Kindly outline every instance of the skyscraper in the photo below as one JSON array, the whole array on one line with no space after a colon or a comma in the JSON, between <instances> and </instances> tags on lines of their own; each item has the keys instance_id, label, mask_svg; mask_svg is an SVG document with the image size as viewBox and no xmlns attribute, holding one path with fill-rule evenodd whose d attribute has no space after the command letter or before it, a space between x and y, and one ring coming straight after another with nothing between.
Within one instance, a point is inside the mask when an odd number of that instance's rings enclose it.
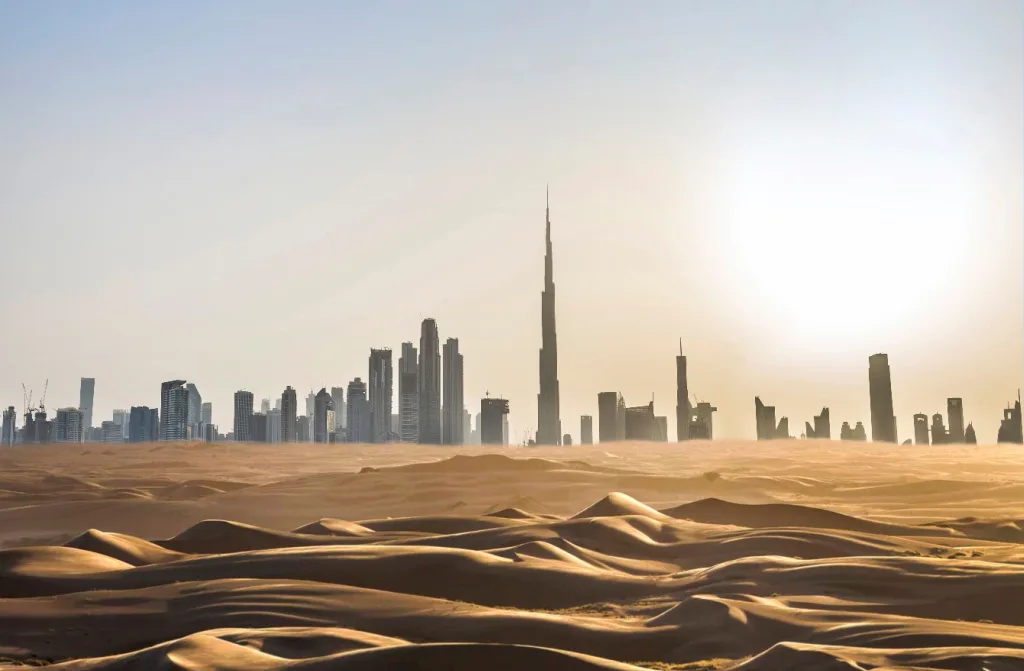
<instances>
[{"instance_id":1,"label":"skyscraper","mask_svg":"<svg viewBox=\"0 0 1024 671\"><path fill-rule=\"evenodd\" d=\"M282 395L281 402L281 443L288 443L295 442L298 440L297 417L297 395L295 390L291 386L287 386Z\"/></svg>"},{"instance_id":2,"label":"skyscraper","mask_svg":"<svg viewBox=\"0 0 1024 671\"><path fill-rule=\"evenodd\" d=\"M266 413L254 413L250 418L248 433L248 442L260 443L264 443L268 442L267 427L268 418Z\"/></svg>"},{"instance_id":3,"label":"skyscraper","mask_svg":"<svg viewBox=\"0 0 1024 671\"><path fill-rule=\"evenodd\" d=\"M351 443L367 443L372 442L372 433L371 412L367 397L367 388L365 383L358 377L348 384L347 395L348 408L347 413L348 418L347 441Z\"/></svg>"},{"instance_id":4,"label":"skyscraper","mask_svg":"<svg viewBox=\"0 0 1024 671\"><path fill-rule=\"evenodd\" d=\"M16 423L16 419L17 415L14 406L9 406L3 413L2 430L0 433L0 445L5 446L13 445L15 441Z\"/></svg>"},{"instance_id":5,"label":"skyscraper","mask_svg":"<svg viewBox=\"0 0 1024 671\"><path fill-rule=\"evenodd\" d=\"M875 442L897 442L897 438L893 405L890 370L887 354L879 353L869 357L869 383L871 418L871 439Z\"/></svg>"},{"instance_id":6,"label":"skyscraper","mask_svg":"<svg viewBox=\"0 0 1024 671\"><path fill-rule=\"evenodd\" d=\"M961 398L947 398L947 412L949 424L949 443L965 443L965 428L964 421L963 402Z\"/></svg>"},{"instance_id":7,"label":"skyscraper","mask_svg":"<svg viewBox=\"0 0 1024 671\"><path fill-rule=\"evenodd\" d=\"M558 445L562 436L560 420L559 382L557 368L557 351L555 309L555 285L553 279L553 266L549 198L546 195L545 277L542 295L542 344L539 356L539 367L540 389L538 396L538 427L535 441L539 445Z\"/></svg>"},{"instance_id":8,"label":"skyscraper","mask_svg":"<svg viewBox=\"0 0 1024 671\"><path fill-rule=\"evenodd\" d=\"M308 436L305 442L315 442L313 434L314 434L315 419L316 393L312 389L306 398L306 413L309 423L309 431L307 432ZM301 437L299 442L302 442Z\"/></svg>"},{"instance_id":9,"label":"skyscraper","mask_svg":"<svg viewBox=\"0 0 1024 671\"><path fill-rule=\"evenodd\" d=\"M194 383L189 383L185 386L188 391L188 417L187 421L190 438L193 440L202 440L201 428L202 406L202 397Z\"/></svg>"},{"instance_id":10,"label":"skyscraper","mask_svg":"<svg viewBox=\"0 0 1024 671\"><path fill-rule=\"evenodd\" d=\"M472 424L472 418L469 410L464 407L463 409L462 424L462 444L471 444Z\"/></svg>"},{"instance_id":11,"label":"skyscraper","mask_svg":"<svg viewBox=\"0 0 1024 671\"><path fill-rule=\"evenodd\" d=\"M404 342L402 346L402 352L399 362L399 410L401 426L400 438L403 442L418 443L419 437L418 414L419 410L418 383L418 367L417 350L412 342Z\"/></svg>"},{"instance_id":12,"label":"skyscraper","mask_svg":"<svg viewBox=\"0 0 1024 671\"><path fill-rule=\"evenodd\" d=\"M929 428L927 415L918 413L913 416L914 424L915 442L919 445L929 445Z\"/></svg>"},{"instance_id":13,"label":"skyscraper","mask_svg":"<svg viewBox=\"0 0 1024 671\"><path fill-rule=\"evenodd\" d=\"M440 413L441 391L441 359L437 326L434 319L429 318L422 321L421 328L418 375L418 393L419 409L418 413L419 431L419 443L424 444L441 444L441 417Z\"/></svg>"},{"instance_id":14,"label":"skyscraper","mask_svg":"<svg viewBox=\"0 0 1024 671\"><path fill-rule=\"evenodd\" d=\"M677 422L677 440L681 442L689 439L689 427L692 414L688 393L687 370L686 358L682 353L682 343L680 338L680 353L676 358L677 406L676 410Z\"/></svg>"},{"instance_id":15,"label":"skyscraper","mask_svg":"<svg viewBox=\"0 0 1024 671\"><path fill-rule=\"evenodd\" d=\"M369 359L368 396L370 411L371 433L369 442L378 443L388 443L391 435L391 419L393 407L393 382L392 351L386 347L381 349L371 349Z\"/></svg>"},{"instance_id":16,"label":"skyscraper","mask_svg":"<svg viewBox=\"0 0 1024 671\"><path fill-rule=\"evenodd\" d=\"M270 399L262 399L261 404L261 408L260 412L265 415L269 412L271 408Z\"/></svg>"},{"instance_id":17,"label":"skyscraper","mask_svg":"<svg viewBox=\"0 0 1024 671\"><path fill-rule=\"evenodd\" d=\"M831 440L830 415L829 407L824 407L819 415L814 417L814 438Z\"/></svg>"},{"instance_id":18,"label":"skyscraper","mask_svg":"<svg viewBox=\"0 0 1024 671\"><path fill-rule=\"evenodd\" d=\"M772 440L775 436L777 430L776 417L776 408L773 406L765 406L759 397L755 397L755 411L757 440Z\"/></svg>"},{"instance_id":19,"label":"skyscraper","mask_svg":"<svg viewBox=\"0 0 1024 671\"><path fill-rule=\"evenodd\" d=\"M233 426L234 440L237 442L248 442L254 439L251 434L254 396L251 392L241 390L234 393L234 411ZM269 401L265 404L269 407Z\"/></svg>"},{"instance_id":20,"label":"skyscraper","mask_svg":"<svg viewBox=\"0 0 1024 671\"><path fill-rule=\"evenodd\" d=\"M345 427L345 396L343 387L332 387L330 392L335 413L335 429Z\"/></svg>"},{"instance_id":21,"label":"skyscraper","mask_svg":"<svg viewBox=\"0 0 1024 671\"><path fill-rule=\"evenodd\" d=\"M593 444L593 425L592 416L588 415L583 415L581 418L581 427L580 440L581 444Z\"/></svg>"},{"instance_id":22,"label":"skyscraper","mask_svg":"<svg viewBox=\"0 0 1024 671\"><path fill-rule=\"evenodd\" d=\"M508 401L504 399L486 397L481 400L480 424L481 444L502 445L507 443L504 431L505 418L509 411Z\"/></svg>"},{"instance_id":23,"label":"skyscraper","mask_svg":"<svg viewBox=\"0 0 1024 671\"><path fill-rule=\"evenodd\" d=\"M121 437L120 442L128 442L130 417L129 411L122 409L115 409L113 412L113 421L119 428L121 432Z\"/></svg>"},{"instance_id":24,"label":"skyscraper","mask_svg":"<svg viewBox=\"0 0 1024 671\"><path fill-rule=\"evenodd\" d=\"M997 440L998 443L1014 443L1019 444L1024 443L1024 420L1022 420L1022 406L1019 393L1018 391L1018 398L1014 405L1003 410L1003 418L998 429Z\"/></svg>"},{"instance_id":25,"label":"skyscraper","mask_svg":"<svg viewBox=\"0 0 1024 671\"><path fill-rule=\"evenodd\" d=\"M624 425L621 431L619 425L621 417L618 409L620 394L616 392L602 392L598 394L599 426L599 439L600 443L613 442L624 438Z\"/></svg>"},{"instance_id":26,"label":"skyscraper","mask_svg":"<svg viewBox=\"0 0 1024 671\"><path fill-rule=\"evenodd\" d=\"M326 443L330 442L330 433L333 429L331 418L335 413L332 396L326 392L326 388L322 388L315 396L315 405L313 439L315 443Z\"/></svg>"},{"instance_id":27,"label":"skyscraper","mask_svg":"<svg viewBox=\"0 0 1024 671\"><path fill-rule=\"evenodd\" d=\"M266 443L277 444L282 443L282 410L275 408L266 413Z\"/></svg>"},{"instance_id":28,"label":"skyscraper","mask_svg":"<svg viewBox=\"0 0 1024 671\"><path fill-rule=\"evenodd\" d=\"M60 443L77 443L84 442L84 414L80 409L68 407L58 409L55 417L53 431L53 441ZM118 438L120 435L120 429L118 426Z\"/></svg>"},{"instance_id":29,"label":"skyscraper","mask_svg":"<svg viewBox=\"0 0 1024 671\"><path fill-rule=\"evenodd\" d=\"M184 380L174 380L162 383L161 388L160 426L159 439L163 441L186 441L188 437L189 391Z\"/></svg>"},{"instance_id":30,"label":"skyscraper","mask_svg":"<svg viewBox=\"0 0 1024 671\"><path fill-rule=\"evenodd\" d=\"M79 409L83 411L85 426L85 430L92 429L95 383L95 379L82 377L80 385L80 400Z\"/></svg>"},{"instance_id":31,"label":"skyscraper","mask_svg":"<svg viewBox=\"0 0 1024 671\"><path fill-rule=\"evenodd\" d=\"M463 356L459 351L459 343L457 338L448 338L443 348L443 420L442 425L443 443L447 445L459 445L463 443L463 423L462 418L464 410L463 385Z\"/></svg>"},{"instance_id":32,"label":"skyscraper","mask_svg":"<svg viewBox=\"0 0 1024 671\"><path fill-rule=\"evenodd\" d=\"M154 442L160 439L160 423L158 409L142 406L130 408L129 421L129 442L134 443Z\"/></svg>"}]
</instances>

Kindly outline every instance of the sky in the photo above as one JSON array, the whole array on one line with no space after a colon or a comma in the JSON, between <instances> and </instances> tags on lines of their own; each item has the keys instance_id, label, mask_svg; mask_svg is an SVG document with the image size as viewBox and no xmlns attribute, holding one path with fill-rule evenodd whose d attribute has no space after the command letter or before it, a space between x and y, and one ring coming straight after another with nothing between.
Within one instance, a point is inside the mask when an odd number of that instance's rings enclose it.
<instances>
[{"instance_id":1,"label":"sky","mask_svg":"<svg viewBox=\"0 0 1024 671\"><path fill-rule=\"evenodd\" d=\"M131 405L158 406L161 380L194 380L224 434L232 429L232 394L240 388L273 399L289 384L302 393L367 377L369 348L391 347L418 340L421 319L436 318L441 339L458 337L465 360L465 399L474 415L485 392L509 399L513 443L536 428L546 185L550 187L563 430L578 440L580 414L597 415L597 393L620 390L630 406L653 402L675 436L675 358L681 337L693 395L716 404L715 437L753 438L755 395L776 406L796 436L822 406L830 406L835 434L842 421L869 423L868 356L888 352L900 439L912 436L912 414L945 412L945 398L959 395L981 442L994 442L1002 410L1024 379L1024 9L1014 0L806 0L606 1L376 2L225 0L46 4L0 0L0 403L22 408L22 382L39 394L48 378L47 407L76 406L80 377L96 377L94 424Z\"/></svg>"}]
</instances>

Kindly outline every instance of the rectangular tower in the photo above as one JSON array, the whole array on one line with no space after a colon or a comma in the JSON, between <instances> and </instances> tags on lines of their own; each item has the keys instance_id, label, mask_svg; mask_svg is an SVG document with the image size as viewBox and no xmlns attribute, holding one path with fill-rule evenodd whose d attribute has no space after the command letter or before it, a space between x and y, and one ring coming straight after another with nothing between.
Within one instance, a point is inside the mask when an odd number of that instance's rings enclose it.
<instances>
[{"instance_id":1,"label":"rectangular tower","mask_svg":"<svg viewBox=\"0 0 1024 671\"><path fill-rule=\"evenodd\" d=\"M965 430L963 406L962 398L947 398L947 413L949 424L949 443L965 443Z\"/></svg>"},{"instance_id":2,"label":"rectangular tower","mask_svg":"<svg viewBox=\"0 0 1024 671\"><path fill-rule=\"evenodd\" d=\"M505 428L506 418L509 411L508 401L504 399L486 397L481 400L481 444L501 445L506 444Z\"/></svg>"},{"instance_id":3,"label":"rectangular tower","mask_svg":"<svg viewBox=\"0 0 1024 671\"><path fill-rule=\"evenodd\" d=\"M234 440L237 442L248 442L253 439L251 433L253 410L254 397L251 392L240 390L235 393L234 398L234 411L233 426Z\"/></svg>"},{"instance_id":4,"label":"rectangular tower","mask_svg":"<svg viewBox=\"0 0 1024 671\"><path fill-rule=\"evenodd\" d=\"M462 433L464 404L463 391L463 356L459 351L459 344L458 339L448 338L443 348L443 403L442 442L448 445L459 445L464 442Z\"/></svg>"},{"instance_id":5,"label":"rectangular tower","mask_svg":"<svg viewBox=\"0 0 1024 671\"><path fill-rule=\"evenodd\" d=\"M368 397L370 409L371 434L369 442L378 443L388 443L391 438L391 419L393 407L393 381L392 352L389 348L371 349L369 360Z\"/></svg>"},{"instance_id":6,"label":"rectangular tower","mask_svg":"<svg viewBox=\"0 0 1024 671\"><path fill-rule=\"evenodd\" d=\"M80 400L79 409L83 412L85 424L84 428L87 431L93 428L93 410L95 386L95 379L82 377L80 387Z\"/></svg>"},{"instance_id":7,"label":"rectangular tower","mask_svg":"<svg viewBox=\"0 0 1024 671\"><path fill-rule=\"evenodd\" d=\"M618 402L619 394L616 392L602 392L598 394L598 405L599 415L598 419L599 429L599 442L604 443L613 442L621 439L619 429Z\"/></svg>"},{"instance_id":8,"label":"rectangular tower","mask_svg":"<svg viewBox=\"0 0 1024 671\"><path fill-rule=\"evenodd\" d=\"M896 443L897 439L893 406L890 369L887 354L879 353L869 357L869 383L871 418L871 439L875 442L883 442Z\"/></svg>"},{"instance_id":9,"label":"rectangular tower","mask_svg":"<svg viewBox=\"0 0 1024 671\"><path fill-rule=\"evenodd\" d=\"M689 427L692 414L688 393L687 370L686 358L682 353L682 344L680 338L680 353L676 358L677 406L676 410L677 426L677 440L681 442L689 439Z\"/></svg>"},{"instance_id":10,"label":"rectangular tower","mask_svg":"<svg viewBox=\"0 0 1024 671\"><path fill-rule=\"evenodd\" d=\"M593 444L593 418L589 415L583 415L581 418L581 427L580 440L581 444Z\"/></svg>"}]
</instances>

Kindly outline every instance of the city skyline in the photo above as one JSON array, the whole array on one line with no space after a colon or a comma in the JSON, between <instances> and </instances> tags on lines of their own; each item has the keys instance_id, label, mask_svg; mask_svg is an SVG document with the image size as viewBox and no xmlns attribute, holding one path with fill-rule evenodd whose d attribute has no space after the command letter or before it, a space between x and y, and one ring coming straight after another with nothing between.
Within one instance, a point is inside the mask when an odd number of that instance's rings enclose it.
<instances>
[{"instance_id":1,"label":"city skyline","mask_svg":"<svg viewBox=\"0 0 1024 671\"><path fill-rule=\"evenodd\" d=\"M119 3L107 5L111 21L85 20L79 7L54 16L30 3L0 7L0 34L14 63L0 88L0 187L7 237L30 235L0 266L3 287L34 286L0 295L0 313L10 315L0 347L0 405L21 408L21 382L39 393L49 377L48 408L75 406L82 376L95 377L94 427L120 407L158 407L161 381L193 379L223 432L239 387L273 399L288 385L306 391L365 378L369 346L417 342L422 318L436 319L440 341L456 336L465 359L464 398L470 412L488 390L509 400L512 437L537 429L541 188L550 181L558 262L558 370L562 430L575 436L581 415L597 416L596 392L617 390L633 405L650 399L676 436L674 358L682 335L691 397L716 405L715 437L754 438L749 399L760 395L789 416L791 433L828 406L835 438L843 421L871 423L863 359L876 351L889 354L897 436L913 437L915 413L946 413L947 398L959 398L982 443L994 443L999 410L1022 384L1022 304L1022 48L1020 3L896 3L872 9L794 1L789 13L753 8L738 18L710 3L653 3L642 13L613 7L537 6L526 31L510 4L476 8L444 2L395 18L384 9L317 6L300 13L228 2L203 14L219 30L193 36L198 6L186 2L160 13ZM300 39L310 49L269 61L261 45ZM107 305L130 306L122 320L96 321ZM75 333L49 325L57 308ZM268 318L271 304L290 306L284 317Z\"/></svg>"}]
</instances>

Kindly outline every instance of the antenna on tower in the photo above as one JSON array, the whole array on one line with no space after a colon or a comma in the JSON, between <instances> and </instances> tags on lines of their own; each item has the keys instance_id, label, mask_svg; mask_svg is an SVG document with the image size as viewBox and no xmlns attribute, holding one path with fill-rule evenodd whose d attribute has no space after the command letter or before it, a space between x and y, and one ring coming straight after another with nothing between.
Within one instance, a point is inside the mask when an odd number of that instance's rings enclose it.
<instances>
[{"instance_id":1,"label":"antenna on tower","mask_svg":"<svg viewBox=\"0 0 1024 671\"><path fill-rule=\"evenodd\" d=\"M682 344L682 340L680 337L679 342L679 353L681 357L683 354Z\"/></svg>"}]
</instances>

